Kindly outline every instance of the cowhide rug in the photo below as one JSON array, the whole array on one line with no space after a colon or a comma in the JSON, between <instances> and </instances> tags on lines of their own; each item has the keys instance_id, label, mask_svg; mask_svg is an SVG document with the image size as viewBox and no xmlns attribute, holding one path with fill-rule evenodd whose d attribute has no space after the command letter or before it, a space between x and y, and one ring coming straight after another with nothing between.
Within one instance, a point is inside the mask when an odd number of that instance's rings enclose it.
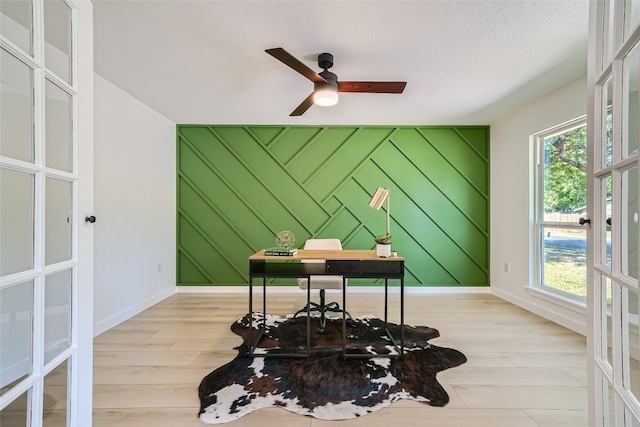
<instances>
[{"instance_id":1,"label":"cowhide rug","mask_svg":"<svg viewBox=\"0 0 640 427\"><path fill-rule=\"evenodd\" d=\"M248 352L249 319L247 315L231 325L231 330L243 338L245 343L238 347L239 354L235 359L207 375L199 385L200 409L199 417L204 423L215 424L232 421L256 410L269 407L280 407L296 413L327 420L342 420L362 416L387 406L400 399L411 399L434 406L445 406L450 399L436 378L436 373L466 363L466 357L457 350L430 345L428 341L439 336L439 331L425 326L416 327L405 325L405 350L403 359L383 358L345 359L342 355L342 319L328 319L325 333L318 333L319 319L311 317L312 351L310 357L298 359L270 357L249 357ZM304 352L306 348L306 316L296 319L267 315L267 330L256 352L275 353L298 351ZM347 353L368 353L389 354L395 352L384 332L384 321L369 316L355 319L347 328ZM262 318L258 313L253 316L253 339L257 337L257 327ZM389 330L397 340L400 336L400 326L389 323Z\"/></svg>"}]
</instances>

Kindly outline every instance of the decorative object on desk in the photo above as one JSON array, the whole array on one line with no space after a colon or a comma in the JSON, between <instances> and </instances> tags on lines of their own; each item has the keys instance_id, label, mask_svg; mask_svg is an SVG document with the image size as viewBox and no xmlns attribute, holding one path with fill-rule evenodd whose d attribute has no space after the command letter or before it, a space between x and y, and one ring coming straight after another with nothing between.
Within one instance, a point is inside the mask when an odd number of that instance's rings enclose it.
<instances>
[{"instance_id":1,"label":"decorative object on desk","mask_svg":"<svg viewBox=\"0 0 640 427\"><path fill-rule=\"evenodd\" d=\"M428 341L439 336L438 330L427 327L405 326L405 353L402 359L381 358L345 359L341 356L342 319L328 319L324 333L318 334L319 317L312 318L312 353L308 359L248 357L248 334L249 314L231 325L231 330L243 338L244 342L238 349L238 356L232 361L212 372L203 379L199 387L201 407L199 417L204 423L217 424L232 421L258 409L273 407L280 407L296 413L326 420L339 420L355 418L383 408L400 399L410 399L434 406L445 406L450 399L436 377L438 372L466 363L466 358L460 351L431 345ZM301 322L292 322L291 317L267 316L267 327L259 350L270 353L289 352L306 348L306 326ZM391 352L393 348L383 336L383 320L371 316L355 318L355 324L347 328L350 352ZM260 313L254 313L252 321L255 329L263 319ZM398 331L399 325L388 323L390 330Z\"/></svg>"},{"instance_id":2,"label":"decorative object on desk","mask_svg":"<svg viewBox=\"0 0 640 427\"><path fill-rule=\"evenodd\" d=\"M386 258L391 256L391 234L384 234L386 235L375 236L376 248L376 254L380 257L384 257Z\"/></svg>"},{"instance_id":3,"label":"decorative object on desk","mask_svg":"<svg viewBox=\"0 0 640 427\"><path fill-rule=\"evenodd\" d=\"M265 255L268 256L293 256L297 254L298 250L298 249L294 248L290 249L287 249L279 247L271 247L273 248L269 248L265 249Z\"/></svg>"},{"instance_id":4,"label":"decorative object on desk","mask_svg":"<svg viewBox=\"0 0 640 427\"><path fill-rule=\"evenodd\" d=\"M277 246L265 249L265 256L293 256L297 254L298 250L292 246L296 245L295 244L295 236L292 232L288 231L282 231L277 234L276 238L276 242Z\"/></svg>"},{"instance_id":5,"label":"decorative object on desk","mask_svg":"<svg viewBox=\"0 0 640 427\"><path fill-rule=\"evenodd\" d=\"M290 231L282 231L277 234L276 239L276 245L280 248L286 249L290 249L294 247L295 243L295 235Z\"/></svg>"},{"instance_id":6,"label":"decorative object on desk","mask_svg":"<svg viewBox=\"0 0 640 427\"><path fill-rule=\"evenodd\" d=\"M386 200L386 234L375 238L377 246L376 247L377 255L381 257L389 257L391 253L390 215L390 190L379 186L369 202L369 206L377 210L379 210Z\"/></svg>"}]
</instances>

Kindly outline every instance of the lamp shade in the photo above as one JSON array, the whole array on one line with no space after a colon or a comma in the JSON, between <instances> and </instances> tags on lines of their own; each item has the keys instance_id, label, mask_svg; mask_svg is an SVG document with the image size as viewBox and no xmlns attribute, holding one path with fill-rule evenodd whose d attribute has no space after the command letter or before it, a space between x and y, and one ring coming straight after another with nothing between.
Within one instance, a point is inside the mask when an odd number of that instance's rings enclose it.
<instances>
[{"instance_id":1,"label":"lamp shade","mask_svg":"<svg viewBox=\"0 0 640 427\"><path fill-rule=\"evenodd\" d=\"M377 210L379 210L389 195L389 190L382 187L379 187L374 194L371 199L369 203L369 206Z\"/></svg>"},{"instance_id":2,"label":"lamp shade","mask_svg":"<svg viewBox=\"0 0 640 427\"><path fill-rule=\"evenodd\" d=\"M314 92L313 99L314 104L321 106L330 106L335 105L338 101L339 97L338 93L337 88L329 84L325 84L317 87Z\"/></svg>"}]
</instances>

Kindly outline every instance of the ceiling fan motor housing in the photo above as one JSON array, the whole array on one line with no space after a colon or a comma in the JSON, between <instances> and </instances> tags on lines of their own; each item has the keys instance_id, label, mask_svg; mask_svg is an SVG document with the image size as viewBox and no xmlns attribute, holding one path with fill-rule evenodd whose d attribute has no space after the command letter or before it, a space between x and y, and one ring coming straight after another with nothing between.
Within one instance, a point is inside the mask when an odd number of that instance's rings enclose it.
<instances>
[{"instance_id":1,"label":"ceiling fan motor housing","mask_svg":"<svg viewBox=\"0 0 640 427\"><path fill-rule=\"evenodd\" d=\"M327 83L315 83L313 88L318 89L324 87L328 85L334 87L337 92L338 88L338 79L337 75L325 69L325 70L319 73L319 75L325 79Z\"/></svg>"},{"instance_id":2,"label":"ceiling fan motor housing","mask_svg":"<svg viewBox=\"0 0 640 427\"><path fill-rule=\"evenodd\" d=\"M318 56L318 63L319 67L325 70L330 69L333 65L333 55L329 53L323 53Z\"/></svg>"},{"instance_id":3,"label":"ceiling fan motor housing","mask_svg":"<svg viewBox=\"0 0 640 427\"><path fill-rule=\"evenodd\" d=\"M337 92L338 86L338 79L337 75L327 70L333 66L333 55L329 53L323 53L318 56L318 66L324 70L318 74L325 79L327 83L315 83L313 87L317 90L327 86L328 85L333 87Z\"/></svg>"}]
</instances>

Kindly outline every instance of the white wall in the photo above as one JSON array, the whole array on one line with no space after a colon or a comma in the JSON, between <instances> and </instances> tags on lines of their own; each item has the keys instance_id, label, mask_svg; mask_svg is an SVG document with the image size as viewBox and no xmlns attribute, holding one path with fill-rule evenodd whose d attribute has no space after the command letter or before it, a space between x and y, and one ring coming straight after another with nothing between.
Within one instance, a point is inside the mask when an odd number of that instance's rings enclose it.
<instances>
[{"instance_id":1,"label":"white wall","mask_svg":"<svg viewBox=\"0 0 640 427\"><path fill-rule=\"evenodd\" d=\"M539 100L492 123L490 148L491 212L490 229L491 241L490 256L491 292L498 296L555 322L584 334L586 330L586 311L571 304L557 302L553 299L527 289L534 278L531 259L533 253L531 231L533 226L532 205L533 166L532 159L531 135L586 114L587 90L586 78L582 78ZM509 263L509 272L504 272L503 266L505 262Z\"/></svg>"},{"instance_id":2,"label":"white wall","mask_svg":"<svg viewBox=\"0 0 640 427\"><path fill-rule=\"evenodd\" d=\"M169 296L175 293L176 209L176 155L175 124L98 75L95 75L95 215L97 219L94 225L95 238L94 293L94 334L99 334Z\"/></svg>"}]
</instances>

